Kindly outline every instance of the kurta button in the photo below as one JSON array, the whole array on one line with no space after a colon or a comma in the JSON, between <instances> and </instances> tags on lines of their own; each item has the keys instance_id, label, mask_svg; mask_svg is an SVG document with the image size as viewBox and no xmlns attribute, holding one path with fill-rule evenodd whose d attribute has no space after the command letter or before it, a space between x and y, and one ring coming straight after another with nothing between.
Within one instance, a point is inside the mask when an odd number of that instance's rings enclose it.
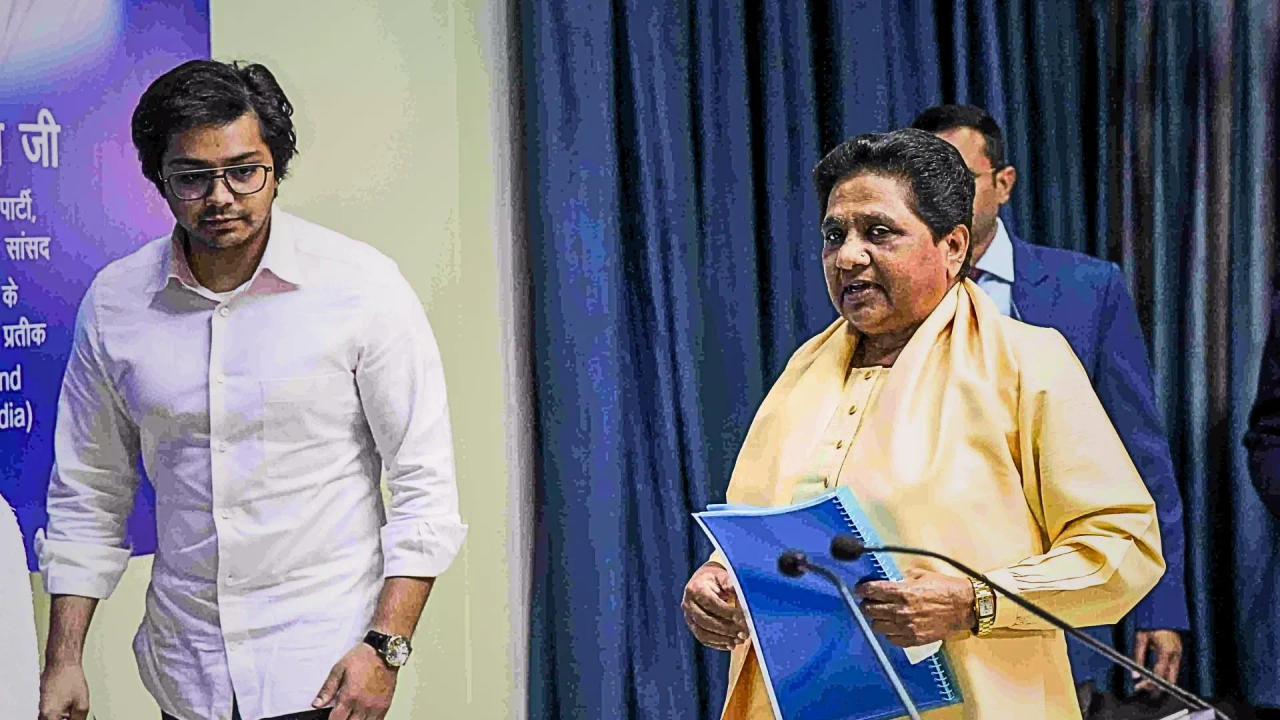
<instances>
[{"instance_id":1,"label":"kurta button","mask_svg":"<svg viewBox=\"0 0 1280 720\"><path fill-rule=\"evenodd\" d=\"M838 449L843 447L843 442L842 440L838 440L835 446Z\"/></svg>"},{"instance_id":2,"label":"kurta button","mask_svg":"<svg viewBox=\"0 0 1280 720\"><path fill-rule=\"evenodd\" d=\"M230 309L224 306L218 309L218 315L225 317L230 314Z\"/></svg>"},{"instance_id":3,"label":"kurta button","mask_svg":"<svg viewBox=\"0 0 1280 720\"><path fill-rule=\"evenodd\" d=\"M848 412L848 414L852 415L856 412L857 408L856 404L850 406Z\"/></svg>"},{"instance_id":4,"label":"kurta button","mask_svg":"<svg viewBox=\"0 0 1280 720\"><path fill-rule=\"evenodd\" d=\"M874 372L869 370L867 371L866 371L863 378L868 380L872 378L874 374Z\"/></svg>"}]
</instances>

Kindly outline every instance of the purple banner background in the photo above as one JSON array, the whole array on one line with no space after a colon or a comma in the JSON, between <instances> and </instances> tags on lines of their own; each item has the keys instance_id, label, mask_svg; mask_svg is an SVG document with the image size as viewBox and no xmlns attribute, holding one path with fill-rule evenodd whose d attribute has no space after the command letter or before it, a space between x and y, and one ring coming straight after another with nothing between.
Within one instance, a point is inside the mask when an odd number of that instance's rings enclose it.
<instances>
[{"instance_id":1,"label":"purple banner background","mask_svg":"<svg viewBox=\"0 0 1280 720\"><path fill-rule=\"evenodd\" d=\"M0 325L14 325L21 318L48 325L44 343L37 347L0 347L0 492L15 509L26 543L29 569L36 569L31 538L46 523L45 498L53 456L53 435L57 400L79 302L98 269L172 229L172 217L157 190L143 178L130 137L130 117L138 98L151 80L184 60L210 57L208 0L170 0L135 3L122 0L16 0L7 16L0 16L0 150L0 198L16 197L30 188L34 220L0 217L2 237L49 237L48 258L15 259L0 245L0 286L17 285L17 303L0 302ZM40 109L49 109L57 125L57 168L30 161L24 147L20 124L35 123ZM154 493L144 477L128 526L134 555L155 551ZM21 365L21 389L13 389L14 370ZM29 403L32 413L29 422L21 422Z\"/></svg>"}]
</instances>

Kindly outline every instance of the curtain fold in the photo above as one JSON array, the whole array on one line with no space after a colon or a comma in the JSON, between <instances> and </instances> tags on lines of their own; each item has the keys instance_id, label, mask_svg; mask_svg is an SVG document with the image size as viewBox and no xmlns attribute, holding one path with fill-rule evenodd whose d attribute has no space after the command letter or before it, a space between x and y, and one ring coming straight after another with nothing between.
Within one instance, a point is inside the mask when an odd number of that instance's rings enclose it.
<instances>
[{"instance_id":1,"label":"curtain fold","mask_svg":"<svg viewBox=\"0 0 1280 720\"><path fill-rule=\"evenodd\" d=\"M1253 493L1239 442L1252 399L1265 324L1276 227L1276 3L1202 3L879 0L749 3L744 0L614 0L608 3L544 0L521 4L526 215L531 279L532 352L538 424L529 715L533 718L590 717L629 718L716 717L723 696L725 657L695 646L678 608L684 581L710 550L688 513L723 497L730 470L755 409L794 349L834 317L821 276L817 208L808 173L824 152L851 135L907 125L919 110L942 101L981 104L1003 125L1019 179L1005 220L1028 241L1087 252L1119 263L1130 281L1147 337L1187 510L1189 592L1193 616L1191 685L1207 692L1245 692L1252 702L1280 705L1275 633L1248 632L1280 621L1279 530Z\"/></svg>"}]
</instances>

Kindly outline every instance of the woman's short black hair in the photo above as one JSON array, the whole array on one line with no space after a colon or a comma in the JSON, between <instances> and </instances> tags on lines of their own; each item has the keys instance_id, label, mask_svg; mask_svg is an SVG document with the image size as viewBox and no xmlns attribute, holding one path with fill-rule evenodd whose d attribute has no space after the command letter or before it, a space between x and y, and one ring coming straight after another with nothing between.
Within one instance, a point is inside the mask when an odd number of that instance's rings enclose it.
<instances>
[{"instance_id":1,"label":"woman's short black hair","mask_svg":"<svg viewBox=\"0 0 1280 720\"><path fill-rule=\"evenodd\" d=\"M138 153L144 175L164 193L164 183L161 172L163 156L173 136L197 127L227 125L250 111L258 117L262 136L271 151L274 174L279 181L286 176L289 163L297 151L295 130L291 118L293 108L272 73L262 64L225 63L211 60L193 60L181 64L157 78L142 95L132 117L132 138Z\"/></svg>"},{"instance_id":2,"label":"woman's short black hair","mask_svg":"<svg viewBox=\"0 0 1280 720\"><path fill-rule=\"evenodd\" d=\"M821 217L825 218L830 194L835 185L850 177L861 174L875 174L898 179L908 188L907 206L927 225L936 242L960 224L971 230L972 210L975 191L974 179L957 149L949 143L926 131L908 128L880 134L863 134L841 144L824 157L814 168L813 177L818 197ZM962 271L967 272L970 259L967 255Z\"/></svg>"}]
</instances>

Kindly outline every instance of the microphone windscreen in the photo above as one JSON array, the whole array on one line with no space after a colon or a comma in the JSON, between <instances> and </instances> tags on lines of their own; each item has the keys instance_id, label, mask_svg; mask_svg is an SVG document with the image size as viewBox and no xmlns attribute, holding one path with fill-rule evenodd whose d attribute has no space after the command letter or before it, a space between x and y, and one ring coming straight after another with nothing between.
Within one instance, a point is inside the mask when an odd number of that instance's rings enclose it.
<instances>
[{"instance_id":1,"label":"microphone windscreen","mask_svg":"<svg viewBox=\"0 0 1280 720\"><path fill-rule=\"evenodd\" d=\"M865 552L865 546L863 542L851 535L839 535L832 539L830 549L831 555L836 559L842 561L853 561L859 559Z\"/></svg>"},{"instance_id":2,"label":"microphone windscreen","mask_svg":"<svg viewBox=\"0 0 1280 720\"><path fill-rule=\"evenodd\" d=\"M786 551L779 556L778 561L778 568L781 573L790 577L799 577L805 573L807 562L807 558L804 553L793 549Z\"/></svg>"}]
</instances>

